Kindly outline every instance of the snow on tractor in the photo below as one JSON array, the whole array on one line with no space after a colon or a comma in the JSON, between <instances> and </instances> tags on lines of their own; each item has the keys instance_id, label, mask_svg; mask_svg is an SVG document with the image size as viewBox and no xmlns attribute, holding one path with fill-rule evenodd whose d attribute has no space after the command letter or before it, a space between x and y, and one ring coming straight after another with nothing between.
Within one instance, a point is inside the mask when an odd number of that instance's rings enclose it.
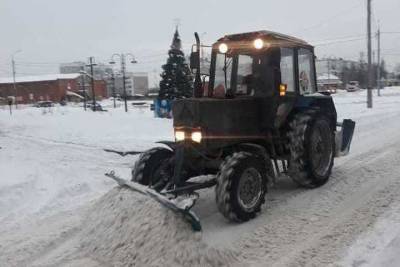
<instances>
[{"instance_id":1,"label":"snow on tractor","mask_svg":"<svg viewBox=\"0 0 400 267\"><path fill-rule=\"evenodd\" d=\"M124 185L149 196L175 211L183 213L191 223L194 230L201 230L200 221L191 209L198 197L198 190L215 186L216 203L220 212L230 221L243 222L253 218L260 212L268 189L282 173L286 173L294 182L303 187L314 188L324 185L329 179L334 161L334 157L348 155L356 122L347 119L338 124L336 109L331 96L327 93L317 93L314 48L303 40L281 34L267 31L259 31L225 36L212 45L212 55L209 73L200 73L200 41L196 32L196 43L193 47L190 62L191 68L195 76L193 97L174 101L172 108L175 142L159 142L166 147L155 147L141 154L134 167L131 181L120 179L113 173L106 174ZM205 179L191 179L200 176Z\"/></svg>"}]
</instances>

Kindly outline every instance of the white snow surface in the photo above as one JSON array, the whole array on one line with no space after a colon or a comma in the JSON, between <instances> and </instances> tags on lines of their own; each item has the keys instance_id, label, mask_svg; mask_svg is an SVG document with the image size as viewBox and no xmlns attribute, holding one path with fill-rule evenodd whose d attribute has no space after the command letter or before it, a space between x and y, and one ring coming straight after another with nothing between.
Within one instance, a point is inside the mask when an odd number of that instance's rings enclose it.
<instances>
[{"instance_id":1,"label":"white snow surface","mask_svg":"<svg viewBox=\"0 0 400 267\"><path fill-rule=\"evenodd\" d=\"M128 179L137 156L122 157L102 150L107 149L142 151L156 145L158 140L173 140L172 120L154 118L148 108L132 107L126 114L119 102L118 109L113 109L111 100L102 102L109 112L84 112L81 107L73 106L46 108L21 107L10 115L6 107L0 109L0 266L233 266L400 266L400 164L400 87L383 89L381 98L375 95L373 109L366 109L366 91L352 93L340 92L334 96L339 118L351 118L357 122L355 134L350 155L336 160L331 179L325 186L314 190L307 190L296 187L288 178L282 177L276 186L269 191L266 204L257 218L244 224L228 223L217 210L212 189L203 191L194 211L200 216L204 231L195 235L180 217L162 208L156 203L124 189L115 188L115 183L103 175L111 169Z\"/></svg>"}]
</instances>

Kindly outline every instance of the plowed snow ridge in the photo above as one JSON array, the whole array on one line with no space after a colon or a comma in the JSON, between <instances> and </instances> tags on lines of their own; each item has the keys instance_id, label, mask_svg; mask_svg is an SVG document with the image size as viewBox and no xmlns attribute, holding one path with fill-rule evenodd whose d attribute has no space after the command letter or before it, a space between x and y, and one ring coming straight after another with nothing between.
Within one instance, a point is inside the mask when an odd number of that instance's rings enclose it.
<instances>
[{"instance_id":1,"label":"plowed snow ridge","mask_svg":"<svg viewBox=\"0 0 400 267\"><path fill-rule=\"evenodd\" d=\"M160 204L146 197L126 189L117 189L112 190L100 199L94 206L83 223L84 227L79 234L80 250L93 259L111 266L126 266L132 264L136 266L217 266L228 265L234 261L236 256L233 252L223 251L209 247L201 241L201 233L194 234L188 224L183 221L182 217L160 206Z\"/></svg>"}]
</instances>

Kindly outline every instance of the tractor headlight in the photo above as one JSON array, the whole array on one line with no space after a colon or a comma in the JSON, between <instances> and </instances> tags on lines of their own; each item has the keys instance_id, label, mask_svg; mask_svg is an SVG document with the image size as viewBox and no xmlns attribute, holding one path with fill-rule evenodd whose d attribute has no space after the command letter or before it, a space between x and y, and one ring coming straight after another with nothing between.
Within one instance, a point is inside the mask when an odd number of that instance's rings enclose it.
<instances>
[{"instance_id":1,"label":"tractor headlight","mask_svg":"<svg viewBox=\"0 0 400 267\"><path fill-rule=\"evenodd\" d=\"M223 54L227 53L228 49L228 45L224 43L221 43L219 46L219 52Z\"/></svg>"},{"instance_id":2,"label":"tractor headlight","mask_svg":"<svg viewBox=\"0 0 400 267\"><path fill-rule=\"evenodd\" d=\"M202 133L200 132L192 132L191 137L192 141L196 142L197 143L201 143L202 137Z\"/></svg>"},{"instance_id":3,"label":"tractor headlight","mask_svg":"<svg viewBox=\"0 0 400 267\"><path fill-rule=\"evenodd\" d=\"M179 141L184 141L185 139L185 132L183 131L175 131L175 137L176 141L181 142Z\"/></svg>"},{"instance_id":4,"label":"tractor headlight","mask_svg":"<svg viewBox=\"0 0 400 267\"><path fill-rule=\"evenodd\" d=\"M256 49L262 49L264 46L264 41L261 39L258 39L254 40L253 44Z\"/></svg>"}]
</instances>

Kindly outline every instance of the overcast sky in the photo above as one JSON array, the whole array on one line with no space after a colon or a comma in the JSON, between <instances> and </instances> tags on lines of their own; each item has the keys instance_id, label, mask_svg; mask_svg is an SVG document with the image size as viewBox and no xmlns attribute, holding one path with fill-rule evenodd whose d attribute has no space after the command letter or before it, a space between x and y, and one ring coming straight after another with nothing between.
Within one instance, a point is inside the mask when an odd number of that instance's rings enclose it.
<instances>
[{"instance_id":1,"label":"overcast sky","mask_svg":"<svg viewBox=\"0 0 400 267\"><path fill-rule=\"evenodd\" d=\"M358 59L361 52L366 52L366 40L353 40L366 36L366 0L337 0L333 1L321 0L258 0L254 1L212 0L195 1L187 0L78 0L0 0L0 76L11 76L10 58L12 53L19 49L23 50L16 55L17 75L39 74L49 72L57 72L59 62L84 61L90 56L95 56L97 61L107 62L114 52L130 52L136 55L139 62L132 70L150 72L150 76L158 75L171 41L174 29L174 19L180 18L180 31L185 51L189 50L193 40L193 31L199 31L205 43L210 44L226 33L234 33L265 29L286 33L305 39L313 44L322 44L340 40L346 41L350 39L355 41L316 46L317 57L331 56ZM379 20L383 32L400 32L400 0L373 0L373 30L376 31ZM382 34L382 46L384 57L392 67L400 60L400 34Z\"/></svg>"}]
</instances>

